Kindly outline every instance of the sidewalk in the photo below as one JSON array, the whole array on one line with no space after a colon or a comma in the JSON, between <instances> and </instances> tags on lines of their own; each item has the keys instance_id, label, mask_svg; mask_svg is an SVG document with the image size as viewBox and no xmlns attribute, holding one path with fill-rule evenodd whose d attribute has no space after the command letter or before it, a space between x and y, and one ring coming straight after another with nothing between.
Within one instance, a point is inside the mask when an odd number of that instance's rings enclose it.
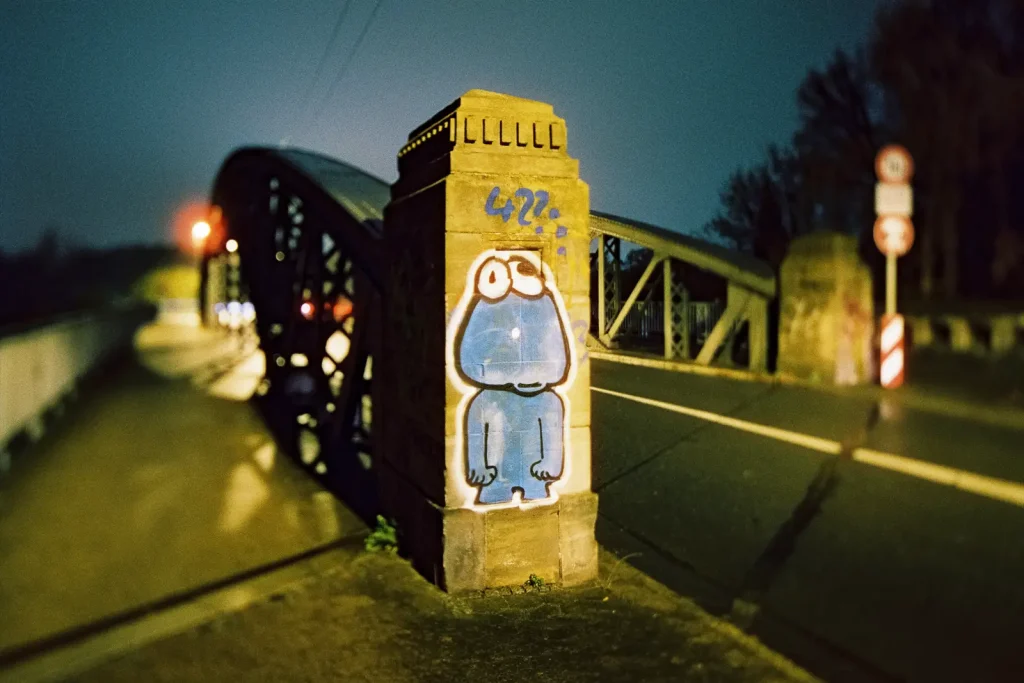
<instances>
[{"instance_id":1,"label":"sidewalk","mask_svg":"<svg viewBox=\"0 0 1024 683\"><path fill-rule=\"evenodd\" d=\"M13 470L0 481L0 669L10 654L154 601L332 542L363 527L356 518L301 470L279 454L257 412L242 399L262 374L239 360L235 341L194 328L153 325L142 328L136 337L137 359L126 358L107 367L62 419L52 424L42 441L16 456Z\"/></svg>"},{"instance_id":2,"label":"sidewalk","mask_svg":"<svg viewBox=\"0 0 1024 683\"><path fill-rule=\"evenodd\" d=\"M717 619L603 551L599 584L579 589L523 589L474 597L453 598L432 587L395 554L366 552L354 544L310 561L324 570L296 570L302 578L285 587L267 581L246 590L253 602L237 612L227 608L210 621L142 646L147 639L162 635L143 622L125 627L117 638L140 646L72 678L83 683L223 681L378 681L382 682L537 681L688 681L729 682L812 681L816 679L726 623ZM110 643L93 643L93 657L109 652ZM78 665L89 660L88 648L77 653ZM188 605L180 618L187 621Z\"/></svg>"}]
</instances>

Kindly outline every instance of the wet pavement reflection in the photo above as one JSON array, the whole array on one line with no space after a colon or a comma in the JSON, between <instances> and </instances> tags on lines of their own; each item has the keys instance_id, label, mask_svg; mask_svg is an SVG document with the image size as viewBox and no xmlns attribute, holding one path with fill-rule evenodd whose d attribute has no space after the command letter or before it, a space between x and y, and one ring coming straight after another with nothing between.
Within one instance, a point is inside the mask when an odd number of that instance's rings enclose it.
<instances>
[{"instance_id":1,"label":"wet pavement reflection","mask_svg":"<svg viewBox=\"0 0 1024 683\"><path fill-rule=\"evenodd\" d=\"M24 459L27 463L0 483L0 653L305 551L363 530L362 523L277 450L273 440L248 400L262 375L262 355L233 338L193 327L153 324L138 331L135 359L109 368Z\"/></svg>"}]
</instances>

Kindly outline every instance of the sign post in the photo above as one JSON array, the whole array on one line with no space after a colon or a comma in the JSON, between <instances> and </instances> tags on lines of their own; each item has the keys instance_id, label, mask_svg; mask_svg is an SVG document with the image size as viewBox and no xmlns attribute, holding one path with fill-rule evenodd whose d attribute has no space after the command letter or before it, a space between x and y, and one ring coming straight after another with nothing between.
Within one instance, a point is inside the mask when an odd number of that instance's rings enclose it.
<instances>
[{"instance_id":1,"label":"sign post","mask_svg":"<svg viewBox=\"0 0 1024 683\"><path fill-rule=\"evenodd\" d=\"M904 329L903 318L896 311L896 259L908 252L914 241L914 231L911 219L913 200L911 187L909 183L913 173L913 161L908 151L900 145L887 145L876 156L875 169L879 181L876 185L875 204L877 217L873 233L876 245L886 257L886 305L881 327L881 343L880 380L883 387L896 388L904 382Z\"/></svg>"}]
</instances>

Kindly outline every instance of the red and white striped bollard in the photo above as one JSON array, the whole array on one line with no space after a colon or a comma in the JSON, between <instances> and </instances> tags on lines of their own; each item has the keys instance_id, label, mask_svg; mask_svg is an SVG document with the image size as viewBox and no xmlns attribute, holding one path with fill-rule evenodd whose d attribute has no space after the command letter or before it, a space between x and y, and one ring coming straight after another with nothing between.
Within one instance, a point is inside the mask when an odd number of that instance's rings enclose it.
<instances>
[{"instance_id":1,"label":"red and white striped bollard","mask_svg":"<svg viewBox=\"0 0 1024 683\"><path fill-rule=\"evenodd\" d=\"M880 383L885 388L897 388L903 384L905 372L905 328L903 315L898 314L884 314L882 318L880 340Z\"/></svg>"}]
</instances>

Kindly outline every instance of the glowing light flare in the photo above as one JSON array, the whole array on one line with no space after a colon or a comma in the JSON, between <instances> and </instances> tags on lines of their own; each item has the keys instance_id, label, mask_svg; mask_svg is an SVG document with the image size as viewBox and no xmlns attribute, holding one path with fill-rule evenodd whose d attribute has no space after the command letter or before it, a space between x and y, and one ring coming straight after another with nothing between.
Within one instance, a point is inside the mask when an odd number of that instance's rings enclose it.
<instances>
[{"instance_id":1,"label":"glowing light flare","mask_svg":"<svg viewBox=\"0 0 1024 683\"><path fill-rule=\"evenodd\" d=\"M228 239L225 245L225 249L230 253L235 253L238 248L238 242L234 239Z\"/></svg>"},{"instance_id":2,"label":"glowing light flare","mask_svg":"<svg viewBox=\"0 0 1024 683\"><path fill-rule=\"evenodd\" d=\"M533 265L542 276L543 280L550 283L556 283L553 271L533 252L526 251L489 249L480 254L468 268L466 282L461 298L454 308L446 332L446 372L451 383L463 395L456 409L456 426L454 440L454 455L448 468L448 486L453 486L462 500L458 506L480 512L487 510L517 507L524 510L552 504L558 500L560 490L572 479L571 414L571 403L567 394L575 381L578 360L575 344L569 343L569 367L565 382L551 389L561 398L564 407L563 432L563 470L560 478L549 485L550 497L524 502L520 492L516 490L512 502L480 505L475 502L478 490L466 481L464 441L464 427L466 411L478 389L465 383L459 375L455 357L455 337L462 324L467 309L474 296L475 278L485 261L497 258L499 263L514 254ZM553 299L565 330L572 330L571 321L561 293L552 286ZM495 282L499 279L500 269L496 269Z\"/></svg>"},{"instance_id":3,"label":"glowing light flare","mask_svg":"<svg viewBox=\"0 0 1024 683\"><path fill-rule=\"evenodd\" d=\"M194 223L191 229L192 242L197 245L204 243L211 233L211 228L209 223L203 219Z\"/></svg>"},{"instance_id":4,"label":"glowing light flare","mask_svg":"<svg viewBox=\"0 0 1024 683\"><path fill-rule=\"evenodd\" d=\"M240 531L270 496L269 489L258 469L248 462L243 462L236 466L230 474L228 484L218 522L220 530L231 533Z\"/></svg>"},{"instance_id":5,"label":"glowing light flare","mask_svg":"<svg viewBox=\"0 0 1024 683\"><path fill-rule=\"evenodd\" d=\"M330 357L336 364L342 362L347 356L350 349L351 343L348 337L340 331L335 331L328 339L325 344L325 350Z\"/></svg>"},{"instance_id":6,"label":"glowing light flare","mask_svg":"<svg viewBox=\"0 0 1024 683\"><path fill-rule=\"evenodd\" d=\"M199 245L194 241L193 230L197 224L204 223L209 227L210 233L203 239L207 243L216 243L219 228L217 223L211 220L211 210L208 202L200 199L184 200L175 210L169 226L170 237L182 253L193 253Z\"/></svg>"},{"instance_id":7,"label":"glowing light flare","mask_svg":"<svg viewBox=\"0 0 1024 683\"><path fill-rule=\"evenodd\" d=\"M353 313L354 306L352 300L347 297L340 295L334 304L331 306L335 322L340 323Z\"/></svg>"},{"instance_id":8,"label":"glowing light flare","mask_svg":"<svg viewBox=\"0 0 1024 683\"><path fill-rule=\"evenodd\" d=\"M313 303L309 301L304 301L300 306L300 315L307 320L312 320L314 316L315 312L315 307Z\"/></svg>"},{"instance_id":9,"label":"glowing light flare","mask_svg":"<svg viewBox=\"0 0 1024 683\"><path fill-rule=\"evenodd\" d=\"M319 458L320 452L320 442L315 432L310 429L302 429L299 434L299 452L302 463L306 465L311 465ZM305 423L308 423L308 416L304 416L306 417Z\"/></svg>"},{"instance_id":10,"label":"glowing light flare","mask_svg":"<svg viewBox=\"0 0 1024 683\"><path fill-rule=\"evenodd\" d=\"M271 472L273 468L276 451L275 447L273 443L266 443L253 452L252 456L256 463L262 471L267 473Z\"/></svg>"}]
</instances>

